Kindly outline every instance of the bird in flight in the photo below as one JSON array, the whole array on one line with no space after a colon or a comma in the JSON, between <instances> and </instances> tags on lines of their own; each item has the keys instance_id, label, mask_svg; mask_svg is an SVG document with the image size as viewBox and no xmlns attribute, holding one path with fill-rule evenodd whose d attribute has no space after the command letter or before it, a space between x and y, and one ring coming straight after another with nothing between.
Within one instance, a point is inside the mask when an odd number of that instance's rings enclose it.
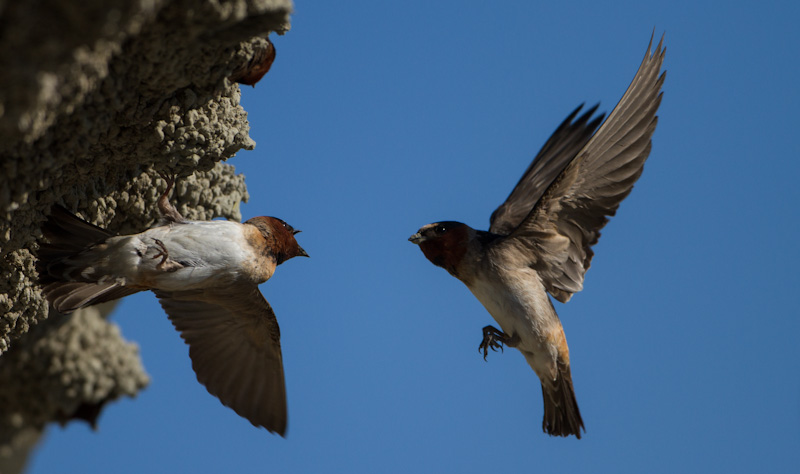
<instances>
[{"instance_id":1,"label":"bird in flight","mask_svg":"<svg viewBox=\"0 0 800 474\"><path fill-rule=\"evenodd\" d=\"M278 265L294 257L308 255L295 240L296 229L276 217L255 217L243 223L222 220L206 221L187 221L167 199L175 179L165 177L167 188L157 201L162 218L156 226L137 234L116 236L75 216L60 206L54 207L42 229L45 240L40 242L37 267L40 283L47 299L58 312L66 314L83 307L120 298L145 290L152 290L175 327L188 345L193 368L199 381L224 404L255 425L284 436L287 423L287 410L279 326L275 314L257 287L273 275Z\"/></svg>"},{"instance_id":2,"label":"bird in flight","mask_svg":"<svg viewBox=\"0 0 800 474\"><path fill-rule=\"evenodd\" d=\"M583 287L584 276L593 258L592 246L598 242L601 230L633 187L650 152L665 75L661 70L665 51L663 37L653 53L651 40L644 58L631 84L604 123L602 115L593 118L597 105L579 116L582 105L569 114L543 146L504 203L491 214L489 232L474 229L460 222L444 221L425 225L408 239L418 245L427 259L463 282L488 311L502 329L490 325L483 328L483 338L479 348L486 359L489 349L496 350L505 346L517 348L541 380L544 406L543 431L554 436L580 436L584 426L575 396L570 368L569 351L562 326L548 294L564 304Z\"/></svg>"}]
</instances>

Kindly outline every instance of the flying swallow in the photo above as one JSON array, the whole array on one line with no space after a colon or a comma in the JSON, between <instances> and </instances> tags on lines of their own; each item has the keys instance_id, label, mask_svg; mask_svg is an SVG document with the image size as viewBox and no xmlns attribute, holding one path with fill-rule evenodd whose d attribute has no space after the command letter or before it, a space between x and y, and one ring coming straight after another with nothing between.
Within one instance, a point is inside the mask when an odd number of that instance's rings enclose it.
<instances>
[{"instance_id":1,"label":"flying swallow","mask_svg":"<svg viewBox=\"0 0 800 474\"><path fill-rule=\"evenodd\" d=\"M665 77L661 70L665 51L662 38L655 51L651 51L652 39L636 75L620 101L602 125L603 115L593 118L597 105L576 118L582 106L574 110L560 125L547 141L503 204L491 214L489 232L476 230L463 223L451 221L436 222L423 227L408 239L419 246L426 258L463 282L484 306L503 330L486 325L479 348L486 359L489 349L496 350L505 346L518 348L541 381L544 406L543 431L554 436L581 436L580 429L585 429L575 396L570 368L569 351L562 326L548 294L564 304L583 287L584 274L589 268L593 254L592 247L599 240L600 232L639 178L651 149L651 139L657 123L656 113L662 98L661 90Z\"/></svg>"},{"instance_id":2,"label":"flying swallow","mask_svg":"<svg viewBox=\"0 0 800 474\"><path fill-rule=\"evenodd\" d=\"M206 221L187 221L167 199L174 180L165 178L169 186L157 202L162 218L157 225L139 234L114 236L107 231L82 220L60 207L54 207L42 229L46 241L40 241L37 268L45 296L56 310L66 314L80 308L116 299L145 290L152 290L175 327L188 345L193 367L199 381L224 404L256 426L284 436L287 423L287 411L279 326L272 308L257 287L273 275L278 265L293 257L308 256L295 239L296 230L280 219L273 217L255 217L243 223L222 220Z\"/></svg>"}]
</instances>

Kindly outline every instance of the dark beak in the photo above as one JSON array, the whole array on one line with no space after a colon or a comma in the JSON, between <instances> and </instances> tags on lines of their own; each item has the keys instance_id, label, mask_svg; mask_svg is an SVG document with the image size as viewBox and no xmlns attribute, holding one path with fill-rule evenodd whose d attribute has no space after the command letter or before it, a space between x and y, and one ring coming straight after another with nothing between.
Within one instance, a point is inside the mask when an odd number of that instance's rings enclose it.
<instances>
[{"instance_id":1,"label":"dark beak","mask_svg":"<svg viewBox=\"0 0 800 474\"><path fill-rule=\"evenodd\" d=\"M424 236L423 237L420 233L416 233L411 236L410 236L408 240L413 243L418 245L419 244L426 240Z\"/></svg>"},{"instance_id":2,"label":"dark beak","mask_svg":"<svg viewBox=\"0 0 800 474\"><path fill-rule=\"evenodd\" d=\"M309 257L309 256L305 250L303 248L299 247L298 246L299 252L297 256Z\"/></svg>"},{"instance_id":3,"label":"dark beak","mask_svg":"<svg viewBox=\"0 0 800 474\"><path fill-rule=\"evenodd\" d=\"M293 230L293 235L295 235L302 232L301 230Z\"/></svg>"}]
</instances>

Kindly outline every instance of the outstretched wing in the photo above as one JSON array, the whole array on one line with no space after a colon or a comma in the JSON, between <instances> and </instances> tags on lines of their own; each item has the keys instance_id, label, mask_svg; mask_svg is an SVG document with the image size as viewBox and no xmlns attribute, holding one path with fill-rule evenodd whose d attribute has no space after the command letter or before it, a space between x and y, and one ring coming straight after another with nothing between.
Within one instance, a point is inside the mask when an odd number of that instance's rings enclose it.
<instances>
[{"instance_id":1,"label":"outstretched wing","mask_svg":"<svg viewBox=\"0 0 800 474\"><path fill-rule=\"evenodd\" d=\"M287 423L287 409L279 327L273 310L256 286L252 285L243 289L231 287L208 290L195 290L168 292L157 290L155 292L173 324L189 346L189 352L198 381L223 403L256 426L263 426L269 431L284 435Z\"/></svg>"},{"instance_id":2,"label":"outstretched wing","mask_svg":"<svg viewBox=\"0 0 800 474\"><path fill-rule=\"evenodd\" d=\"M656 113L662 98L661 88L666 74L660 73L665 51L662 38L655 51L651 55L652 38L642 63L627 91L604 123L548 188L521 224L506 238L498 241L498 245L509 245L517 247L531 257L530 265L538 271L548 292L561 302L567 302L572 294L582 289L584 276L590 265L593 254L591 248L599 239L600 231L616 211L621 201L629 194L640 175L651 148L651 138L657 123Z\"/></svg>"},{"instance_id":3,"label":"outstretched wing","mask_svg":"<svg viewBox=\"0 0 800 474\"><path fill-rule=\"evenodd\" d=\"M575 109L558 127L541 149L508 197L491 215L489 232L506 236L519 226L546 190L588 141L604 118L604 113L590 121L599 104L589 109L575 121L573 121L583 106L583 104Z\"/></svg>"}]
</instances>

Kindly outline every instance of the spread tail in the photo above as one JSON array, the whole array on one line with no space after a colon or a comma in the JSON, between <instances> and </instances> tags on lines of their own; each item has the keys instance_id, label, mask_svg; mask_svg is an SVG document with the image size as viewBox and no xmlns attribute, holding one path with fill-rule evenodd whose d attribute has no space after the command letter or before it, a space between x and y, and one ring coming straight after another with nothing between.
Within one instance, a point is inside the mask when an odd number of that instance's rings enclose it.
<instances>
[{"instance_id":1,"label":"spread tail","mask_svg":"<svg viewBox=\"0 0 800 474\"><path fill-rule=\"evenodd\" d=\"M579 440L581 436L580 430L585 430L574 392L569 365L558 360L558 375L556 379L551 381L542 381L542 389L544 405L544 416L542 424L543 431L552 436L564 436L575 435Z\"/></svg>"},{"instance_id":2,"label":"spread tail","mask_svg":"<svg viewBox=\"0 0 800 474\"><path fill-rule=\"evenodd\" d=\"M37 271L45 296L57 311L66 314L83 307L120 298L140 291L125 286L121 283L112 279L104 279L104 275L96 273L91 265L98 259L88 251L112 236L112 234L77 217L62 207L54 206L42 229L46 241L39 241Z\"/></svg>"}]
</instances>

